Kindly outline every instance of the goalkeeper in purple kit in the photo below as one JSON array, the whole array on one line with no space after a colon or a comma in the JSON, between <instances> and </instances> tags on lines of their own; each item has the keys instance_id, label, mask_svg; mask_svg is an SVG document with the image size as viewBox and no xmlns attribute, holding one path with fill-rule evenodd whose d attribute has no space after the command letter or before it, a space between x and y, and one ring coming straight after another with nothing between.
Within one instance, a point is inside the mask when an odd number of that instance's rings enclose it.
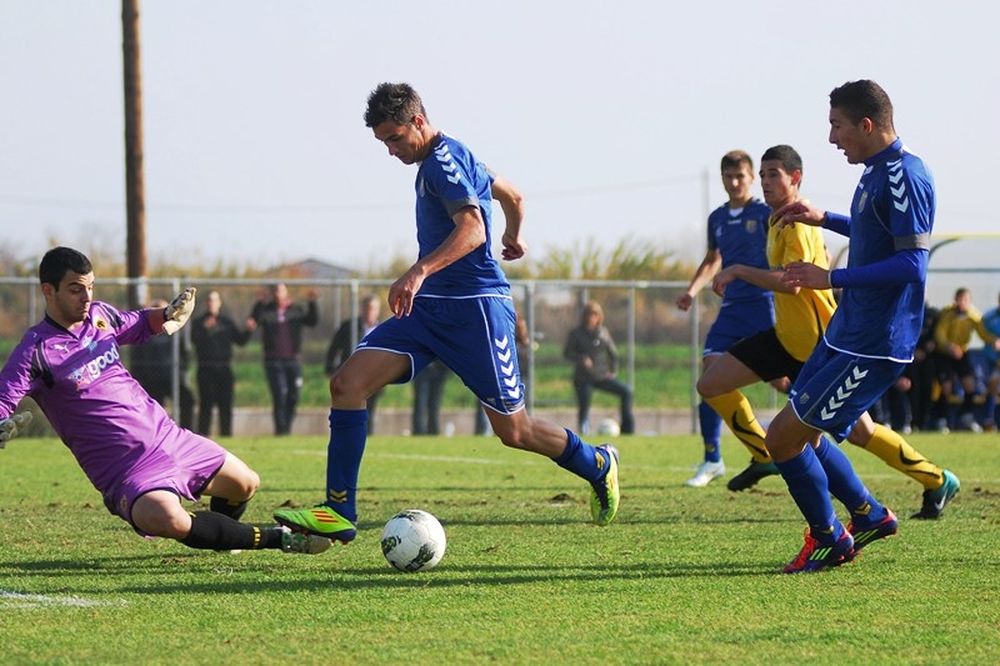
<instances>
[{"instance_id":1,"label":"goalkeeper in purple kit","mask_svg":"<svg viewBox=\"0 0 1000 666\"><path fill-rule=\"evenodd\" d=\"M259 477L245 463L214 442L176 425L163 408L144 391L121 362L120 345L142 343L158 333L175 334L187 321L194 308L195 288L188 288L165 308L123 311L93 299L95 277L88 257L71 248L57 247L46 252L38 270L46 307L45 319L28 330L0 371L0 448L29 420L29 413L13 414L23 397L32 396L103 499L109 511L126 521L141 535L172 538L192 548L217 550L278 549L288 552L319 553L329 547L330 540L294 533L280 526L258 527L238 522L259 485ZM211 496L210 511L188 513L180 500L196 500L203 495Z\"/></svg>"}]
</instances>

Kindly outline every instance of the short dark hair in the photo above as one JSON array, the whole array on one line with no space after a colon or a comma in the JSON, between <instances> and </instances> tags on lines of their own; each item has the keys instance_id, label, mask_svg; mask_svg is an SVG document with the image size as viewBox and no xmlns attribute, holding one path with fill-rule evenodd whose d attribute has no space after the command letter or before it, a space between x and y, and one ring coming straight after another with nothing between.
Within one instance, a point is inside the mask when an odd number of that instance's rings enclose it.
<instances>
[{"instance_id":1,"label":"short dark hair","mask_svg":"<svg viewBox=\"0 0 1000 666\"><path fill-rule=\"evenodd\" d=\"M742 150L731 150L722 157L721 162L720 170L724 171L727 168L738 168L744 163L748 165L752 175L754 166L751 156L746 152Z\"/></svg>"},{"instance_id":2,"label":"short dark hair","mask_svg":"<svg viewBox=\"0 0 1000 666\"><path fill-rule=\"evenodd\" d=\"M958 300L961 297L967 295L971 295L970 289L966 287L961 287L956 290L954 297L954 300Z\"/></svg>"},{"instance_id":3,"label":"short dark hair","mask_svg":"<svg viewBox=\"0 0 1000 666\"><path fill-rule=\"evenodd\" d=\"M790 173L796 170L801 171L803 169L801 157L795 149L788 145L781 144L767 149L761 158L761 162L774 160L780 161L784 170L788 173Z\"/></svg>"},{"instance_id":4,"label":"short dark hair","mask_svg":"<svg viewBox=\"0 0 1000 666\"><path fill-rule=\"evenodd\" d=\"M391 121L399 125L405 125L411 123L415 115L419 114L427 117L422 101L418 93L408 83L381 83L369 95L364 119L367 127L372 128L386 121Z\"/></svg>"},{"instance_id":5,"label":"short dark hair","mask_svg":"<svg viewBox=\"0 0 1000 666\"><path fill-rule=\"evenodd\" d=\"M853 123L858 124L866 117L871 119L879 128L894 130L893 117L893 108L891 100L883 88L873 81L869 80L859 80L845 83L830 92L830 106L841 110Z\"/></svg>"},{"instance_id":6,"label":"short dark hair","mask_svg":"<svg viewBox=\"0 0 1000 666\"><path fill-rule=\"evenodd\" d=\"M44 254L39 266L39 279L42 284L51 284L58 290L59 285L67 272L72 271L77 274L84 275L92 272L93 268L91 262L83 253L71 248L60 246L51 249Z\"/></svg>"}]
</instances>

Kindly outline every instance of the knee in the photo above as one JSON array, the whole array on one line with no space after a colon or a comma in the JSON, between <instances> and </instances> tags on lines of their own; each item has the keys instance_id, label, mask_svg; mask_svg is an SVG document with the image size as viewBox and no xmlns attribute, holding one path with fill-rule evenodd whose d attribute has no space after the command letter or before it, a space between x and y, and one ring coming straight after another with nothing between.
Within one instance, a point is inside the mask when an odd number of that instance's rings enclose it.
<instances>
[{"instance_id":1,"label":"knee","mask_svg":"<svg viewBox=\"0 0 1000 666\"><path fill-rule=\"evenodd\" d=\"M871 438L869 434L862 431L856 427L851 430L847 437L847 441L851 444L863 448L867 445Z\"/></svg>"},{"instance_id":2,"label":"knee","mask_svg":"<svg viewBox=\"0 0 1000 666\"><path fill-rule=\"evenodd\" d=\"M142 508L137 507L133 510L132 519L133 524L143 532L155 536L180 540L187 536L191 528L191 517L178 505L175 510L159 505Z\"/></svg>"},{"instance_id":3,"label":"knee","mask_svg":"<svg viewBox=\"0 0 1000 666\"><path fill-rule=\"evenodd\" d=\"M353 392L350 379L342 373L337 373L330 380L329 386L331 399L335 401L351 396Z\"/></svg>"},{"instance_id":4,"label":"knee","mask_svg":"<svg viewBox=\"0 0 1000 666\"><path fill-rule=\"evenodd\" d=\"M241 478L237 480L236 490L240 497L228 498L229 499L246 502L254 497L260 486L260 477L254 470L248 469L246 474Z\"/></svg>"},{"instance_id":5,"label":"knee","mask_svg":"<svg viewBox=\"0 0 1000 666\"><path fill-rule=\"evenodd\" d=\"M516 449L526 449L527 433L525 428L511 425L500 429L494 428L494 432L500 439L503 445Z\"/></svg>"},{"instance_id":6,"label":"knee","mask_svg":"<svg viewBox=\"0 0 1000 666\"><path fill-rule=\"evenodd\" d=\"M716 397L718 394L717 388L713 386L711 381L706 379L704 375L697 380L696 389L701 398L706 399Z\"/></svg>"}]
</instances>

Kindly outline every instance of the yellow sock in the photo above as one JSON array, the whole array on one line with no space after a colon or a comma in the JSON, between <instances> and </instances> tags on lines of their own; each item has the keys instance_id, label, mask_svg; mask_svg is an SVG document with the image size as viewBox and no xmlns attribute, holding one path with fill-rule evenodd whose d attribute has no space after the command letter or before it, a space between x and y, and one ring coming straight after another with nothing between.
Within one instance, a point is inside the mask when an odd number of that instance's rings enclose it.
<instances>
[{"instance_id":1,"label":"yellow sock","mask_svg":"<svg viewBox=\"0 0 1000 666\"><path fill-rule=\"evenodd\" d=\"M705 402L709 404L723 419L733 433L749 451L755 463L771 463L772 459L767 450L764 441L766 433L756 419L750 404L744 395L738 389L712 398L704 398Z\"/></svg>"},{"instance_id":2,"label":"yellow sock","mask_svg":"<svg viewBox=\"0 0 1000 666\"><path fill-rule=\"evenodd\" d=\"M932 490L940 488L944 481L943 470L927 459L919 452L912 448L901 435L882 425L876 424L874 435L863 448L877 456L891 467L907 475L922 485L926 489Z\"/></svg>"}]
</instances>

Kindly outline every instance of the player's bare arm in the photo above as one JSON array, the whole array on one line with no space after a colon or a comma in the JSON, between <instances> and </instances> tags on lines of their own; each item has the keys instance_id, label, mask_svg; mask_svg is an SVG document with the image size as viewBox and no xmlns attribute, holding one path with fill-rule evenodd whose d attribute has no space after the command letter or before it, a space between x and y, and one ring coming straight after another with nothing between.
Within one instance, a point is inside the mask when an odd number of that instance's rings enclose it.
<instances>
[{"instance_id":1,"label":"player's bare arm","mask_svg":"<svg viewBox=\"0 0 1000 666\"><path fill-rule=\"evenodd\" d=\"M419 260L390 287L388 297L389 308L397 318L409 316L412 311L413 301L426 278L457 261L486 242L485 224L478 208L474 206L465 206L452 216L455 228L439 247Z\"/></svg>"},{"instance_id":2,"label":"player's bare arm","mask_svg":"<svg viewBox=\"0 0 1000 666\"><path fill-rule=\"evenodd\" d=\"M794 262L785 266L783 281L787 286L814 289L827 289L832 288L830 277L830 271L808 262Z\"/></svg>"},{"instance_id":3,"label":"player's bare arm","mask_svg":"<svg viewBox=\"0 0 1000 666\"><path fill-rule=\"evenodd\" d=\"M523 222L524 212L523 197L511 182L500 176L495 175L491 186L493 197L500 203L506 222L505 230L501 240L503 246L502 255L503 260L511 261L521 258L527 252L527 247L521 236L521 227Z\"/></svg>"},{"instance_id":4,"label":"player's bare arm","mask_svg":"<svg viewBox=\"0 0 1000 666\"><path fill-rule=\"evenodd\" d=\"M708 250L705 257L699 266L686 291L676 299L676 306L683 311L687 311L693 303L694 297L705 285L710 283L716 274L717 275L722 265L722 258L721 253L716 249Z\"/></svg>"},{"instance_id":5,"label":"player's bare arm","mask_svg":"<svg viewBox=\"0 0 1000 666\"><path fill-rule=\"evenodd\" d=\"M741 264L737 264L728 267L717 274L713 280L712 289L718 296L724 296L726 286L738 279L750 283L767 290L793 294L798 293L799 288L783 282L784 271L778 270L767 270Z\"/></svg>"},{"instance_id":6,"label":"player's bare arm","mask_svg":"<svg viewBox=\"0 0 1000 666\"><path fill-rule=\"evenodd\" d=\"M814 226L823 226L826 215L826 211L820 209L812 205L808 201L802 200L798 200L783 206L774 212L774 216L777 220L778 226L783 227L799 222Z\"/></svg>"}]
</instances>

